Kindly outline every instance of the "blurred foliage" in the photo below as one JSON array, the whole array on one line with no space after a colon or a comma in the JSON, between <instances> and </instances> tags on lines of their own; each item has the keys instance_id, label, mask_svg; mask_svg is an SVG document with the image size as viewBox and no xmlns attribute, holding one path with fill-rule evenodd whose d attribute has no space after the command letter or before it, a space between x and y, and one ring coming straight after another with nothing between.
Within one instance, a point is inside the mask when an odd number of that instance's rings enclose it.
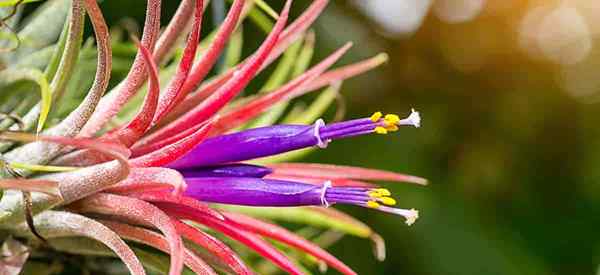
<instances>
[{"instance_id":1,"label":"blurred foliage","mask_svg":"<svg viewBox=\"0 0 600 275\"><path fill-rule=\"evenodd\" d=\"M382 68L346 82L342 89L348 108L347 117L357 117L377 111L407 113L412 106L422 112L424 126L417 130L403 130L393 136L370 136L335 142L327 149L310 154L307 161L365 166L409 173L429 178L432 185L424 188L406 185L387 186L398 196L400 205L419 208L422 217L413 227L406 227L401 219L376 212L350 207L343 208L375 228L387 240L388 256L385 262L377 262L371 252L368 241L351 237L344 238L329 249L362 274L594 274L600 261L600 243L595 229L600 227L600 170L594 167L600 163L600 128L597 124L600 110L596 101L576 96L557 80L557 74L575 65L559 65L524 54L512 29L527 13L525 1L511 6L501 14L485 13L467 22L449 23L429 12L414 32L393 37L381 35L380 29L352 4L334 0L315 26L318 60L346 41L355 41L355 46L341 63L358 60L385 50L390 56L390 62ZM144 0L104 1L102 6L110 25L123 24L124 18L143 19ZM585 81L597 81L595 62L586 60L583 72L589 78L580 78L577 87L587 87ZM260 29L250 25L244 29L244 36L263 37ZM165 17L173 13L178 1L163 1ZM296 13L310 1L295 1ZM278 9L283 1L267 1ZM253 49L250 42L244 54Z\"/></svg>"}]
</instances>

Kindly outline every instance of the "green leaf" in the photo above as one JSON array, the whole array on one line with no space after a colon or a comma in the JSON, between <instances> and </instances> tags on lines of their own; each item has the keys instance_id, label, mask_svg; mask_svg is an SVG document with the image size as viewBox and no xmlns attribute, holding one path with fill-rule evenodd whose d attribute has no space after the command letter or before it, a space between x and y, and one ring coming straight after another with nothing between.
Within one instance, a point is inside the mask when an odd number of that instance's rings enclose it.
<instances>
[{"instance_id":1,"label":"green leaf","mask_svg":"<svg viewBox=\"0 0 600 275\"><path fill-rule=\"evenodd\" d=\"M45 74L38 70L34 69L7 69L0 72L0 87L9 85L19 81L29 80L35 82L39 87L41 98L41 105L40 114L38 120L37 132L40 132L43 128L47 118L52 102L52 98L51 93L48 82L45 76Z\"/></svg>"},{"instance_id":2,"label":"green leaf","mask_svg":"<svg viewBox=\"0 0 600 275\"><path fill-rule=\"evenodd\" d=\"M319 118L326 112L329 107L335 100L339 94L341 83L339 84L330 86L326 89L312 102L310 106L300 113L296 114L291 113L285 118L283 123L296 124L311 124Z\"/></svg>"},{"instance_id":3,"label":"green leaf","mask_svg":"<svg viewBox=\"0 0 600 275\"><path fill-rule=\"evenodd\" d=\"M243 48L243 26L239 26L237 31L233 33L228 43L227 49L225 55L225 60L222 72L224 72L229 69L235 66L240 62Z\"/></svg>"},{"instance_id":4,"label":"green leaf","mask_svg":"<svg viewBox=\"0 0 600 275\"><path fill-rule=\"evenodd\" d=\"M265 2L262 0L254 0L254 4L273 19L276 20L280 17L279 16L277 12Z\"/></svg>"},{"instance_id":5,"label":"green leaf","mask_svg":"<svg viewBox=\"0 0 600 275\"><path fill-rule=\"evenodd\" d=\"M273 21L259 9L258 9L254 7L249 11L248 15L249 19L260 29L265 33L270 33L274 25Z\"/></svg>"},{"instance_id":6,"label":"green leaf","mask_svg":"<svg viewBox=\"0 0 600 275\"><path fill-rule=\"evenodd\" d=\"M266 82L260 90L261 93L271 92L285 83L289 78L295 63L298 59L302 44L302 39L300 39L293 43L286 51L275 69ZM253 122L246 127L248 128L253 128L267 126L274 124L283 114L288 105L287 101L271 106L270 110L259 117Z\"/></svg>"},{"instance_id":7,"label":"green leaf","mask_svg":"<svg viewBox=\"0 0 600 275\"><path fill-rule=\"evenodd\" d=\"M19 3L24 4L36 2L42 1L44 0L25 0L21 1L17 0L0 0L0 7L11 7L16 5Z\"/></svg>"},{"instance_id":8,"label":"green leaf","mask_svg":"<svg viewBox=\"0 0 600 275\"><path fill-rule=\"evenodd\" d=\"M73 171L79 169L78 167L55 166L45 165L38 165L28 164L22 163L12 162L11 161L10 166L15 169L23 169L36 172L68 172Z\"/></svg>"},{"instance_id":9,"label":"green leaf","mask_svg":"<svg viewBox=\"0 0 600 275\"><path fill-rule=\"evenodd\" d=\"M256 217L301 224L310 225L323 228L332 229L352 235L364 238L370 238L374 232L369 227L359 222L346 219L338 218L332 216L316 210L311 207L251 207L224 205L218 205L218 207L230 211L247 214Z\"/></svg>"},{"instance_id":10,"label":"green leaf","mask_svg":"<svg viewBox=\"0 0 600 275\"><path fill-rule=\"evenodd\" d=\"M71 0L51 0L46 2L31 15L27 18L23 27L19 32L18 36L21 40L21 44L17 50L8 54L11 61L16 61L30 53L45 47L56 42L66 20L71 4ZM4 4L11 4L16 0L7 0Z\"/></svg>"}]
</instances>

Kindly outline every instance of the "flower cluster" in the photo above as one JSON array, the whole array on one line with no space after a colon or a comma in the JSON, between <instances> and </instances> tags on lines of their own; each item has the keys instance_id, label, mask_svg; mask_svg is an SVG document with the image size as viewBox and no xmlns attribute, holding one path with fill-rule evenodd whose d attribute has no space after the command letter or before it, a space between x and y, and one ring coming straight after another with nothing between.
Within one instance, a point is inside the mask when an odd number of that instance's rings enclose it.
<instances>
[{"instance_id":1,"label":"flower cluster","mask_svg":"<svg viewBox=\"0 0 600 275\"><path fill-rule=\"evenodd\" d=\"M404 120L399 115L376 112L372 116L327 124L319 117L338 94L341 81L378 66L385 59L384 55L335 69L329 69L352 45L345 45L309 69L315 35L307 29L327 5L327 0L315 0L293 23L287 24L291 0L277 13L261 1L234 0L221 25L200 42L202 19L207 3L202 0L182 0L176 14L160 33L161 0L148 0L146 19L141 40L135 39L135 59L125 78L109 90L110 73L119 70L113 50L128 51L127 43L118 41L118 30L109 31L96 0L50 0L30 19L21 21L22 1L0 5L5 34L15 37L1 43L5 52L0 58L0 165L5 171L0 180L0 228L16 238L5 240L6 258L0 258L0 274L7 270L8 263L18 263L6 271L16 275L25 264L30 248L17 244L25 239L31 247L41 238L40 249L88 255L117 255L132 274L145 274L146 269L175 275L187 268L198 274L234 273L252 275L257 267L248 263L242 253L250 249L289 274L304 274L303 265L331 266L344 274L356 274L353 270L308 239L272 222L280 219L374 239L383 258L381 238L366 225L330 207L336 204L356 205L402 216L409 226L418 218L417 210L396 208L390 191L368 181L397 181L427 184L423 178L372 169L334 165L289 162L297 152L327 147L334 140L370 134L387 134L408 126L420 127L420 114L413 110ZM245 60L239 60L242 39L240 22L249 17L268 30L268 35L258 49ZM266 67L279 59L279 64L263 90L240 97L251 80ZM291 100L322 88L326 88L309 108L294 108L284 117ZM95 36L95 47L82 43L85 17L91 20ZM207 78L222 55L229 60L217 75ZM81 80L96 71L89 90L82 90ZM311 255L303 264L291 256L295 250ZM98 58L93 70L85 70L90 55ZM100 247L80 237L95 239L106 246ZM278 241L285 247L276 247L262 238ZM170 260L161 259L155 250L169 254ZM237 241L228 245L215 236ZM274 23L259 15L272 14ZM165 87L159 84L164 78L169 80ZM187 34L187 40L180 43L180 38ZM41 96L26 91L39 91ZM144 247L130 245L140 242Z\"/></svg>"}]
</instances>

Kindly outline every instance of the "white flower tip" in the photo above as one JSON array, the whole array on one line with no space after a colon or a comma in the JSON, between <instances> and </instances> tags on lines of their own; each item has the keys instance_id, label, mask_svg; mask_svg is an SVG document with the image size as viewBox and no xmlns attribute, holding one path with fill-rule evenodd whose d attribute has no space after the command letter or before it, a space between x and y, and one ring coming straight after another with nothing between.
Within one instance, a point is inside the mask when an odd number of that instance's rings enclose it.
<instances>
[{"instance_id":1,"label":"white flower tip","mask_svg":"<svg viewBox=\"0 0 600 275\"><path fill-rule=\"evenodd\" d=\"M404 216L406 219L406 224L410 226L411 225L419 218L419 213L418 211L414 209L409 209L411 210L407 210Z\"/></svg>"},{"instance_id":2,"label":"white flower tip","mask_svg":"<svg viewBox=\"0 0 600 275\"><path fill-rule=\"evenodd\" d=\"M411 109L411 113L408 118L405 119L409 124L415 126L413 127L419 128L421 124L421 120L420 113L416 111L413 109Z\"/></svg>"}]
</instances>

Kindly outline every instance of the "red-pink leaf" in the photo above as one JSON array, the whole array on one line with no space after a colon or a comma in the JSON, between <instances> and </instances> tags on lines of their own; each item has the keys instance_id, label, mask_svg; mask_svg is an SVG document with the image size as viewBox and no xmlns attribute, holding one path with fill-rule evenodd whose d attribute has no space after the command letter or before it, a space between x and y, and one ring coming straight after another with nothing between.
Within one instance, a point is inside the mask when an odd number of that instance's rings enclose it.
<instances>
[{"instance_id":1,"label":"red-pink leaf","mask_svg":"<svg viewBox=\"0 0 600 275\"><path fill-rule=\"evenodd\" d=\"M42 141L94 150L106 155L118 161L115 163L111 162L83 168L75 171L50 174L41 176L41 179L59 182L60 191L65 203L74 201L86 196L100 191L126 178L129 173L130 168L127 158L129 155L129 150L122 145L109 142L82 138L74 138L55 136L40 136L23 133L9 132L4 132L0 134L0 139L6 139L24 141Z\"/></svg>"},{"instance_id":2,"label":"red-pink leaf","mask_svg":"<svg viewBox=\"0 0 600 275\"><path fill-rule=\"evenodd\" d=\"M243 229L253 232L262 236L276 240L306 252L323 261L344 274L351 275L357 274L354 271L332 255L318 246L303 238L279 226L262 221L245 215L234 213L224 213L225 216Z\"/></svg>"},{"instance_id":3,"label":"red-pink leaf","mask_svg":"<svg viewBox=\"0 0 600 275\"><path fill-rule=\"evenodd\" d=\"M213 134L218 134L237 127L239 126L263 112L273 105L280 101L301 95L301 94L297 92L299 87L308 82L314 79L334 63L351 47L351 43L348 43L315 66L306 72L275 91L267 94L251 101L237 108L222 116L219 120L213 131Z\"/></svg>"},{"instance_id":4,"label":"red-pink leaf","mask_svg":"<svg viewBox=\"0 0 600 275\"><path fill-rule=\"evenodd\" d=\"M54 196L62 200L58 182L49 180L25 179L0 179L0 189L13 189L25 191L35 192L39 192Z\"/></svg>"},{"instance_id":5,"label":"red-pink leaf","mask_svg":"<svg viewBox=\"0 0 600 275\"><path fill-rule=\"evenodd\" d=\"M130 194L130 196L135 197L142 200L147 201L154 203L159 203L176 205L179 207L185 208L198 214L198 215L202 215L216 219L223 220L224 218L221 213L211 208L207 205L195 199L189 197L183 196L175 196L169 192L159 191L150 191L152 192L147 192Z\"/></svg>"},{"instance_id":6,"label":"red-pink leaf","mask_svg":"<svg viewBox=\"0 0 600 275\"><path fill-rule=\"evenodd\" d=\"M213 127L214 121L211 121L197 130L192 134L174 143L152 152L135 158L130 161L131 166L136 167L140 167L163 166L182 157L194 148L205 139L208 134Z\"/></svg>"},{"instance_id":7,"label":"red-pink leaf","mask_svg":"<svg viewBox=\"0 0 600 275\"><path fill-rule=\"evenodd\" d=\"M167 138L160 140L158 140L152 143L145 143L145 140L143 139L130 149L132 149L132 156L136 157L160 150L160 149L175 143L191 135L207 124L202 122L202 124L196 125L177 134Z\"/></svg>"},{"instance_id":8,"label":"red-pink leaf","mask_svg":"<svg viewBox=\"0 0 600 275\"><path fill-rule=\"evenodd\" d=\"M138 199L110 194L101 194L103 193L90 196L72 205L72 208L76 209L81 212L90 212L94 213L121 217L144 225L153 226L160 230L165 236L169 244L171 260L170 270L169 275L178 275L182 272L183 266L184 249L182 241L170 219L165 213L156 207L149 203Z\"/></svg>"},{"instance_id":9,"label":"red-pink leaf","mask_svg":"<svg viewBox=\"0 0 600 275\"><path fill-rule=\"evenodd\" d=\"M173 221L179 233L180 234L187 239L204 248L209 252L213 254L217 257L230 269L236 274L247 275L254 274L242 261L232 249L214 237L198 229L180 221L173 219Z\"/></svg>"},{"instance_id":10,"label":"red-pink leaf","mask_svg":"<svg viewBox=\"0 0 600 275\"><path fill-rule=\"evenodd\" d=\"M116 185L104 191L106 192L123 195L134 193L153 191L153 190L172 189L175 196L182 194L188 186L181 174L177 171L172 169L159 167L151 167L149 168L132 168L130 173L127 178Z\"/></svg>"},{"instance_id":11,"label":"red-pink leaf","mask_svg":"<svg viewBox=\"0 0 600 275\"><path fill-rule=\"evenodd\" d=\"M185 96L196 88L204 79L212 67L213 67L224 48L231 34L235 28L238 22L245 3L245 0L236 0L232 5L217 34L199 62L195 64L193 70L182 89L181 97L177 98L175 104L179 103Z\"/></svg>"},{"instance_id":12,"label":"red-pink leaf","mask_svg":"<svg viewBox=\"0 0 600 275\"><path fill-rule=\"evenodd\" d=\"M169 84L164 93L161 94L157 111L153 118L152 123L154 124L165 116L175 105L178 101L186 95L182 88L190 73L195 55L197 50L199 37L200 37L201 26L204 9L203 8L203 0L196 0L195 7L194 21L191 33L190 35L177 71L175 75Z\"/></svg>"},{"instance_id":13,"label":"red-pink leaf","mask_svg":"<svg viewBox=\"0 0 600 275\"><path fill-rule=\"evenodd\" d=\"M158 97L160 90L160 86L158 78L158 69L149 51L141 45L137 45L142 53L150 72L149 76L150 80L149 88L142 108L133 120L126 125L107 134L102 140L107 141L117 141L129 147L143 135L149 127L154 115L156 109ZM110 160L105 154L98 154L89 150L78 150L65 155L53 161L54 165L75 165L82 167L96 164Z\"/></svg>"},{"instance_id":14,"label":"red-pink leaf","mask_svg":"<svg viewBox=\"0 0 600 275\"><path fill-rule=\"evenodd\" d=\"M129 240L151 246L168 254L170 252L168 240L161 235L155 232L150 230L121 223L109 221L100 221L104 224L116 232L124 238ZM197 274L216 275L213 269L201 259L193 252L186 248L182 249L183 253L183 263L190 268L193 272Z\"/></svg>"},{"instance_id":15,"label":"red-pink leaf","mask_svg":"<svg viewBox=\"0 0 600 275\"><path fill-rule=\"evenodd\" d=\"M280 163L270 165L270 167L274 169L274 173L281 175L304 177L312 177L328 179L348 179L371 180L377 180L414 183L423 185L427 184L427 180L419 177L380 170L338 165L305 163Z\"/></svg>"},{"instance_id":16,"label":"red-pink leaf","mask_svg":"<svg viewBox=\"0 0 600 275\"><path fill-rule=\"evenodd\" d=\"M146 275L141 263L131 249L120 237L120 236L102 224L92 219L74 213L54 211L45 211L35 216L34 220L36 229L44 236L49 239L56 238L78 236L84 236L98 241L102 243L112 250L127 266L131 274L138 275ZM22 232L28 232L26 225L19 225L18 229Z\"/></svg>"},{"instance_id":17,"label":"red-pink leaf","mask_svg":"<svg viewBox=\"0 0 600 275\"><path fill-rule=\"evenodd\" d=\"M254 234L238 228L230 222L207 217L185 208L182 208L172 204L154 203L159 207L171 215L185 219L189 219L221 232L229 237L242 243L252 249L278 266L283 270L291 274L303 274L289 259L275 248Z\"/></svg>"},{"instance_id":18,"label":"red-pink leaf","mask_svg":"<svg viewBox=\"0 0 600 275\"><path fill-rule=\"evenodd\" d=\"M157 63L161 63L168 55L176 44L181 36L185 34L183 30L187 30L192 21L195 9L193 7L196 0L182 0L176 12L165 29L161 34L157 42L154 51L154 59Z\"/></svg>"},{"instance_id":19,"label":"red-pink leaf","mask_svg":"<svg viewBox=\"0 0 600 275\"><path fill-rule=\"evenodd\" d=\"M261 70L276 59L282 53L297 39L301 36L316 19L326 6L329 0L316 0L292 23L283 31L276 44L275 49L271 52L261 68ZM165 120L172 121L186 112L196 106L225 83L232 77L234 72L249 61L246 60L237 66L220 75L203 86L195 93L188 95L182 103L177 106ZM199 83L194 83L193 88Z\"/></svg>"},{"instance_id":20,"label":"red-pink leaf","mask_svg":"<svg viewBox=\"0 0 600 275\"><path fill-rule=\"evenodd\" d=\"M363 61L341 67L327 72L323 74L309 84L304 88L308 91L319 89L326 86L330 85L333 83L356 76L371 70L379 66L383 63L387 61L387 54L380 54L378 55Z\"/></svg>"},{"instance_id":21,"label":"red-pink leaf","mask_svg":"<svg viewBox=\"0 0 600 275\"><path fill-rule=\"evenodd\" d=\"M158 71L157 66L149 50L139 43L138 47L144 58L146 66L149 71L149 88L143 106L139 112L127 125L110 136L109 138L115 138L122 142L125 146L129 147L143 135L147 131L151 124L157 108L160 90Z\"/></svg>"},{"instance_id":22,"label":"red-pink leaf","mask_svg":"<svg viewBox=\"0 0 600 275\"><path fill-rule=\"evenodd\" d=\"M111 118L115 116L128 101L132 97L133 97L143 84L146 77L145 62L142 53L138 53L130 70L124 81L118 85L116 89L101 100L89 121L81 131L80 135L85 136L91 136L101 129ZM161 4L161 0L147 0L146 16L141 44L147 49L154 49L155 43L159 34L160 26Z\"/></svg>"},{"instance_id":23,"label":"red-pink leaf","mask_svg":"<svg viewBox=\"0 0 600 275\"><path fill-rule=\"evenodd\" d=\"M352 187L358 187L375 188L378 186L368 182L353 180L345 179L331 179L315 177L291 176L287 175L283 175L274 173L265 176L265 178L270 179L284 180L300 182L318 185L322 185L329 180L332 186L337 187L343 186Z\"/></svg>"},{"instance_id":24,"label":"red-pink leaf","mask_svg":"<svg viewBox=\"0 0 600 275\"><path fill-rule=\"evenodd\" d=\"M277 40L287 21L289 9L292 1L288 0L277 22L270 33L261 46L250 59L250 60L237 70L234 74L232 78L205 100L189 112L151 135L148 142L153 142L176 134L194 125L200 124L211 117L243 90L252 79L261 67L271 51L275 47Z\"/></svg>"}]
</instances>

